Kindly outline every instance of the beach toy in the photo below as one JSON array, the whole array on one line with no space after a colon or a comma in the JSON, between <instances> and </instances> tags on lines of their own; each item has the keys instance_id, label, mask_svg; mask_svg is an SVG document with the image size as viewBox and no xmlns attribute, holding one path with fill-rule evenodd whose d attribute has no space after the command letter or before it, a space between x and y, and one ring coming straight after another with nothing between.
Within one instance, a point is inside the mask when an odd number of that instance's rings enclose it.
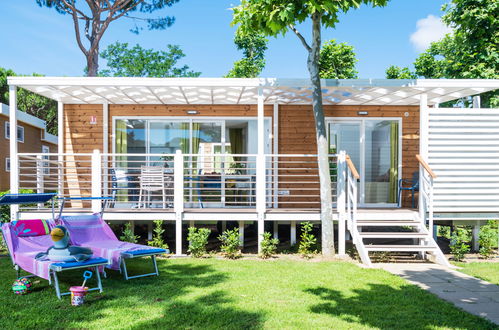
<instances>
[{"instance_id":1,"label":"beach toy","mask_svg":"<svg viewBox=\"0 0 499 330\"><path fill-rule=\"evenodd\" d=\"M83 305L85 298L85 296L89 288L85 286L86 281L92 277L93 273L90 271L85 271L83 275L84 279L84 280L81 286L74 286L70 287L71 297L71 305L74 306L79 306Z\"/></svg>"},{"instance_id":2,"label":"beach toy","mask_svg":"<svg viewBox=\"0 0 499 330\"><path fill-rule=\"evenodd\" d=\"M12 288L13 292L18 295L23 295L29 293L32 289L32 285L31 281L27 278L23 277L14 281Z\"/></svg>"}]
</instances>

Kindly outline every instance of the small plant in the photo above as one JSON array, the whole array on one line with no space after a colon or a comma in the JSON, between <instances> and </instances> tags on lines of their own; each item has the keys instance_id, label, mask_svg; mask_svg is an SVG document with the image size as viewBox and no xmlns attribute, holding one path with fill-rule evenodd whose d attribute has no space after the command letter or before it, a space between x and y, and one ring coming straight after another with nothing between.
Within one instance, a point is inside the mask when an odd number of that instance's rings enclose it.
<instances>
[{"instance_id":1,"label":"small plant","mask_svg":"<svg viewBox=\"0 0 499 330\"><path fill-rule=\"evenodd\" d=\"M150 246L155 247L163 249L167 249L169 248L168 244L165 243L163 239L163 234L165 231L163 228L163 221L161 220L154 220L153 239L147 243Z\"/></svg>"},{"instance_id":2,"label":"small plant","mask_svg":"<svg viewBox=\"0 0 499 330\"><path fill-rule=\"evenodd\" d=\"M486 226L482 226L479 235L479 247L480 245L479 253L482 258L489 259L494 253L494 247L497 241L497 233L495 229L495 225L494 221L489 221Z\"/></svg>"},{"instance_id":3,"label":"small plant","mask_svg":"<svg viewBox=\"0 0 499 330\"><path fill-rule=\"evenodd\" d=\"M139 236L138 235L134 235L133 227L131 222L126 222L128 223L125 223L122 234L122 236L120 236L120 240L127 242L133 243L137 243L139 238Z\"/></svg>"},{"instance_id":4,"label":"small plant","mask_svg":"<svg viewBox=\"0 0 499 330\"><path fill-rule=\"evenodd\" d=\"M229 259L235 259L239 257L241 253L239 248L240 242L240 237L239 232L237 227L233 229L224 231L218 238L222 243L221 250L225 257Z\"/></svg>"},{"instance_id":5,"label":"small plant","mask_svg":"<svg viewBox=\"0 0 499 330\"><path fill-rule=\"evenodd\" d=\"M189 244L188 253L189 251L194 258L199 258L206 254L206 246L208 242L208 238L212 230L205 228L188 227L188 240Z\"/></svg>"},{"instance_id":6,"label":"small plant","mask_svg":"<svg viewBox=\"0 0 499 330\"><path fill-rule=\"evenodd\" d=\"M263 239L261 243L261 251L260 256L262 259L266 259L272 257L277 251L277 245L279 244L279 240L276 238L272 238L271 233L267 232L262 233Z\"/></svg>"},{"instance_id":7,"label":"small plant","mask_svg":"<svg viewBox=\"0 0 499 330\"><path fill-rule=\"evenodd\" d=\"M462 228L456 227L455 231L452 233L450 243L450 249L452 254L455 261L462 261L466 253L470 251L470 247L468 243L467 245L468 239L468 234L466 230Z\"/></svg>"},{"instance_id":8,"label":"small plant","mask_svg":"<svg viewBox=\"0 0 499 330\"><path fill-rule=\"evenodd\" d=\"M311 223L309 222L304 222L302 223L301 224L301 233L299 246L298 251L304 258L310 258L312 254L316 251L311 249L316 245L317 241L316 237L311 233L313 227Z\"/></svg>"}]
</instances>

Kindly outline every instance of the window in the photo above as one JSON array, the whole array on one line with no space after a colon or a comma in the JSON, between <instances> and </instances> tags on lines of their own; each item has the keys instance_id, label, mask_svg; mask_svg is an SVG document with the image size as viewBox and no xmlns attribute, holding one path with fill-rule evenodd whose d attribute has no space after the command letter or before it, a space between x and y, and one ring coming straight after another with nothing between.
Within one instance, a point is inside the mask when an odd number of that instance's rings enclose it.
<instances>
[{"instance_id":1,"label":"window","mask_svg":"<svg viewBox=\"0 0 499 330\"><path fill-rule=\"evenodd\" d=\"M42 159L47 160L42 163L43 169L43 174L47 175L50 174L50 166L48 161L49 159L49 155L44 155L43 154ZM49 146L42 145L42 153L50 154L50 150Z\"/></svg>"},{"instance_id":2,"label":"window","mask_svg":"<svg viewBox=\"0 0 499 330\"><path fill-rule=\"evenodd\" d=\"M6 172L10 172L10 158L6 158L5 161L5 170Z\"/></svg>"},{"instance_id":3,"label":"window","mask_svg":"<svg viewBox=\"0 0 499 330\"><path fill-rule=\"evenodd\" d=\"M24 127L18 125L17 128L17 138L18 142L24 143ZM5 130L5 137L6 139L10 139L10 122L5 122L5 126L4 124Z\"/></svg>"}]
</instances>

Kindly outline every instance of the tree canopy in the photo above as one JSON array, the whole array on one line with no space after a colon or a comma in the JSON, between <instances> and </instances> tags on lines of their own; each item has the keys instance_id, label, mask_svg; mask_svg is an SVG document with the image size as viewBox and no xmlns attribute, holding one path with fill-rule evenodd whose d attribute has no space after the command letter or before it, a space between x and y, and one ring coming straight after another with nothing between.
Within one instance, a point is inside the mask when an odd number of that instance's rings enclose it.
<instances>
[{"instance_id":1,"label":"tree canopy","mask_svg":"<svg viewBox=\"0 0 499 330\"><path fill-rule=\"evenodd\" d=\"M333 39L324 43L320 52L319 67L320 73L320 77L326 79L356 79L358 73L355 68L355 64L359 61L356 59L356 55L354 51L354 47L349 45L346 43L338 43Z\"/></svg>"},{"instance_id":2,"label":"tree canopy","mask_svg":"<svg viewBox=\"0 0 499 330\"><path fill-rule=\"evenodd\" d=\"M401 67L393 65L392 65L385 71L387 80L388 79L417 79L418 75L410 70L408 67Z\"/></svg>"},{"instance_id":3,"label":"tree canopy","mask_svg":"<svg viewBox=\"0 0 499 330\"><path fill-rule=\"evenodd\" d=\"M17 102L18 109L46 121L47 126L47 130L49 133L57 135L57 102L24 89L20 88L17 91ZM7 82L7 76L19 76L14 71L0 67L0 102L9 105L9 88ZM34 73L32 76L42 76L42 75Z\"/></svg>"},{"instance_id":4,"label":"tree canopy","mask_svg":"<svg viewBox=\"0 0 499 330\"><path fill-rule=\"evenodd\" d=\"M128 43L121 43L117 42L108 46L100 55L104 59L107 61L107 68L99 72L99 76L114 76L137 77L197 77L202 73L193 71L186 65L180 66L176 66L178 61L186 56L179 47L175 45L167 45L167 50L144 49L138 44L133 47L129 47Z\"/></svg>"},{"instance_id":5,"label":"tree canopy","mask_svg":"<svg viewBox=\"0 0 499 330\"><path fill-rule=\"evenodd\" d=\"M111 23L123 17L133 19L135 25L131 31L137 33L144 28L136 23L138 21L146 22L149 29L164 29L170 26L174 23L174 17L169 16L165 16L153 18L146 18L129 15L132 13L137 13L150 14L170 6L180 0L87 0L83 1L69 0L35 0L39 6L53 8L60 14L69 14L72 18L78 46L85 56L87 63L87 76L96 76L98 72L99 47L101 39Z\"/></svg>"},{"instance_id":6,"label":"tree canopy","mask_svg":"<svg viewBox=\"0 0 499 330\"><path fill-rule=\"evenodd\" d=\"M254 78L258 76L265 66L265 52L267 49L267 45L268 39L261 34L255 34L245 35L240 33L236 33L234 41L238 50L243 51L244 58L235 62L234 63L233 67L226 76L229 78Z\"/></svg>"}]
</instances>

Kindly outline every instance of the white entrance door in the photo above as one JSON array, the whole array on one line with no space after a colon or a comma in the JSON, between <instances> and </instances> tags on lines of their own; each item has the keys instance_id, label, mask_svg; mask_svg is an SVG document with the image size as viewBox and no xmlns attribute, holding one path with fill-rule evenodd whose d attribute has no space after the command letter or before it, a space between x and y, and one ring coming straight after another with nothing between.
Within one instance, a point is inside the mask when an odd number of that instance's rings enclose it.
<instances>
[{"instance_id":1,"label":"white entrance door","mask_svg":"<svg viewBox=\"0 0 499 330\"><path fill-rule=\"evenodd\" d=\"M400 119L387 119L371 118L369 119L333 119L328 122L330 147L330 153L336 153L345 150L360 173L361 178L359 184L359 205L365 207L392 207L397 205L398 181L400 177Z\"/></svg>"}]
</instances>

